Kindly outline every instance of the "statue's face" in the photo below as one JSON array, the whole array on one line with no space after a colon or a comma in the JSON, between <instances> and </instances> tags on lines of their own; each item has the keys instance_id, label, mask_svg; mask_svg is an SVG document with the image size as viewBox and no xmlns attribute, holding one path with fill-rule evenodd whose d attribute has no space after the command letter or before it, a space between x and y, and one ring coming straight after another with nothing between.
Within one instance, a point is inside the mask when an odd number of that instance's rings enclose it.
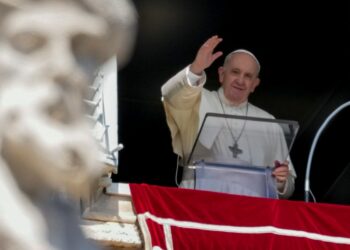
<instances>
[{"instance_id":1,"label":"statue's face","mask_svg":"<svg viewBox=\"0 0 350 250\"><path fill-rule=\"evenodd\" d=\"M3 20L0 31L0 138L2 137L2 148L5 160L20 174L26 172L32 171L40 176L46 182L55 187L67 182L79 181L83 183L88 176L96 175L99 171L97 165L95 145L85 124L83 109L83 97L93 77L95 71L100 64L112 55L108 43L107 35L109 31L107 23L102 17L89 13L76 5L62 1L55 1L48 3L38 3L25 8L12 11Z\"/></svg>"},{"instance_id":2,"label":"statue's face","mask_svg":"<svg viewBox=\"0 0 350 250\"><path fill-rule=\"evenodd\" d=\"M18 76L19 74L26 78L34 78L43 77L53 82L74 85L77 87L86 84L87 76L91 76L99 65L111 55L106 37L108 30L107 24L103 18L84 11L71 3L61 3L59 1L50 3L41 3L24 9L11 12L3 22L1 32L2 36L0 46L1 50L0 59L0 70L5 73Z\"/></svg>"}]
</instances>

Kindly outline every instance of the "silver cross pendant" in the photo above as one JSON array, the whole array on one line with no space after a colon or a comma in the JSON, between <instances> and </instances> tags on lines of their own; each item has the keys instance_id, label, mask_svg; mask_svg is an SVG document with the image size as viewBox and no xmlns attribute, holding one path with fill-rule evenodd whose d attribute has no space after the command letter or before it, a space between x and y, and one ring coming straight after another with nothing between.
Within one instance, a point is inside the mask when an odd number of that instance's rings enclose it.
<instances>
[{"instance_id":1,"label":"silver cross pendant","mask_svg":"<svg viewBox=\"0 0 350 250\"><path fill-rule=\"evenodd\" d=\"M239 148L237 142L235 142L233 146L229 146L229 148L233 155L233 158L237 158L238 154L242 154L243 152L243 150Z\"/></svg>"}]
</instances>

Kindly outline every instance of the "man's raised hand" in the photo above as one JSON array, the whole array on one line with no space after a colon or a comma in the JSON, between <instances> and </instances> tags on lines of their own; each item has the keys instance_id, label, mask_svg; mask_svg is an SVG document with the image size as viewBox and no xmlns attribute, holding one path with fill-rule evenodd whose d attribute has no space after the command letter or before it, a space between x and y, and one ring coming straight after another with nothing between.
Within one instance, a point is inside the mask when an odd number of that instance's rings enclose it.
<instances>
[{"instance_id":1,"label":"man's raised hand","mask_svg":"<svg viewBox=\"0 0 350 250\"><path fill-rule=\"evenodd\" d=\"M223 39L215 35L210 38L200 47L194 60L190 67L190 71L195 74L200 75L201 75L203 71L207 68L219 57L223 54L220 50L214 53L214 50L217 46Z\"/></svg>"}]
</instances>

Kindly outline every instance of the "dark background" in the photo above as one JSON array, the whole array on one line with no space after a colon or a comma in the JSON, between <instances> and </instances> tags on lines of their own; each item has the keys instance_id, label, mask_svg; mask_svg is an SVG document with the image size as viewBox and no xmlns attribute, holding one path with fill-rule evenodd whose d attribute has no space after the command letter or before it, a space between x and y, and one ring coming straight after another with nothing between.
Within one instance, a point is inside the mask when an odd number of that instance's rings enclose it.
<instances>
[{"instance_id":1,"label":"dark background","mask_svg":"<svg viewBox=\"0 0 350 250\"><path fill-rule=\"evenodd\" d=\"M279 3L258 3L247 1L206 0L202 1L174 0L139 0L134 2L139 14L139 27L136 45L132 59L119 73L119 140L125 147L119 154L119 174L113 177L114 181L145 183L170 186L174 186L176 157L172 152L170 134L166 124L165 116L161 101L160 86L169 78L192 61L200 45L209 37L216 34L225 39L217 48L226 54L237 48L244 48L252 51L261 63L261 84L250 98L251 102L273 114L277 118L299 121L300 129L291 152L291 157L297 173L296 190L292 199L304 200L304 179L308 156L312 141L318 129L329 114L340 105L350 99L350 45L348 37L350 33L349 5L346 1L336 2L299 3L294 1ZM319 140L313 160L311 175L311 187L318 201L326 202L350 204L349 131L349 116L350 108L346 108L333 120ZM208 78L207 88L215 89L219 86L217 82L217 67L222 64L223 57L215 62L207 72Z\"/></svg>"}]
</instances>

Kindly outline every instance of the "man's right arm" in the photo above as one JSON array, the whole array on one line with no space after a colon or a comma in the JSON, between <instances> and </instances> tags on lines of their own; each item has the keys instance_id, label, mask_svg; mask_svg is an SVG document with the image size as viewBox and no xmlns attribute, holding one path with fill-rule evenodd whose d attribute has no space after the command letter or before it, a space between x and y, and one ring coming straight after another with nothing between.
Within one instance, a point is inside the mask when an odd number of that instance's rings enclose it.
<instances>
[{"instance_id":1,"label":"man's right arm","mask_svg":"<svg viewBox=\"0 0 350 250\"><path fill-rule=\"evenodd\" d=\"M198 117L201 93L205 80L205 76L199 79L199 86L193 86L188 82L194 80L196 83L196 77L188 79L194 77L187 74L186 73L189 67L187 67L168 80L161 88L163 104L166 116L167 123L171 133L173 151L182 158L185 163L190 152L198 130L199 116Z\"/></svg>"},{"instance_id":2,"label":"man's right arm","mask_svg":"<svg viewBox=\"0 0 350 250\"><path fill-rule=\"evenodd\" d=\"M192 64L181 71L167 81L161 88L163 105L166 113L167 123L171 131L172 143L174 152L180 156L184 162L185 162L192 148L198 130L199 122L199 111L201 96L201 94L206 78L204 70L210 66L218 57L222 55L222 52L214 52L214 50L218 44L223 40L217 36L213 36L206 41L200 48L197 53L196 57Z\"/></svg>"},{"instance_id":3,"label":"man's right arm","mask_svg":"<svg viewBox=\"0 0 350 250\"><path fill-rule=\"evenodd\" d=\"M179 72L171 78L163 85L161 89L163 100L170 104L174 108L182 110L187 109L191 109L196 101L198 101L199 96L203 86L206 80L206 76L204 72L200 76L196 75L189 71L189 66Z\"/></svg>"},{"instance_id":4,"label":"man's right arm","mask_svg":"<svg viewBox=\"0 0 350 250\"><path fill-rule=\"evenodd\" d=\"M189 100L199 94L202 88L195 88L198 87L202 87L205 81L205 75L204 70L211 66L211 65L216 59L222 55L221 51L213 52L217 46L223 39L216 35L209 38L206 42L202 44L198 51L194 60L187 68L181 71L162 86L162 95L164 99L175 107L184 108L189 108ZM176 98L180 97L180 103L174 100L174 96Z\"/></svg>"}]
</instances>

